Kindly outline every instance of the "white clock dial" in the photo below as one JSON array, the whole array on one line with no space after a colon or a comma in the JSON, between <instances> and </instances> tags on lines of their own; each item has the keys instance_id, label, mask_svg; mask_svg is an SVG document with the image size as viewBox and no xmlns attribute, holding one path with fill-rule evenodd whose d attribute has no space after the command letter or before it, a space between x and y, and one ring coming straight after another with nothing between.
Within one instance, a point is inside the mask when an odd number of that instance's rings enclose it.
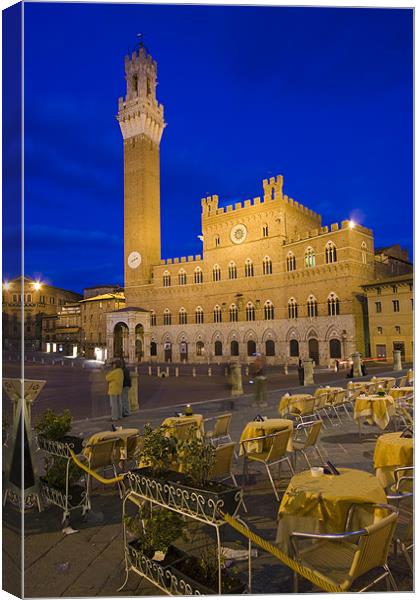
<instances>
[{"instance_id":1,"label":"white clock dial","mask_svg":"<svg viewBox=\"0 0 420 600\"><path fill-rule=\"evenodd\" d=\"M233 227L230 234L231 241L236 244L239 244L245 241L247 234L247 230L244 224L238 224Z\"/></svg>"},{"instance_id":2,"label":"white clock dial","mask_svg":"<svg viewBox=\"0 0 420 600\"><path fill-rule=\"evenodd\" d=\"M138 251L134 251L129 254L127 261L129 267L133 269L134 269L140 266L141 262L141 255Z\"/></svg>"}]
</instances>

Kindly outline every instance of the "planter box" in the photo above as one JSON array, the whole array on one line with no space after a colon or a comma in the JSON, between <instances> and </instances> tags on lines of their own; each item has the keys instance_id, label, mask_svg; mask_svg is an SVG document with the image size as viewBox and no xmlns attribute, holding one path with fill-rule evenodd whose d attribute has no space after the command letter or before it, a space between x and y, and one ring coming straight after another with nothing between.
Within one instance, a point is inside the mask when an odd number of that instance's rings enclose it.
<instances>
[{"instance_id":1,"label":"planter box","mask_svg":"<svg viewBox=\"0 0 420 600\"><path fill-rule=\"evenodd\" d=\"M42 492L45 499L49 502L55 504L61 508L70 510L78 507L84 504L86 495L86 489L82 486L78 485L74 485L69 488L69 492L67 496L67 507L66 504L66 494L64 489L50 485L46 480L47 479L41 477L40 479Z\"/></svg>"},{"instance_id":2,"label":"planter box","mask_svg":"<svg viewBox=\"0 0 420 600\"><path fill-rule=\"evenodd\" d=\"M40 433L37 438L38 439L38 443L41 449L51 454L65 458L71 457L67 449L71 448L76 455L81 453L83 449L83 441L80 437L67 435L57 440L50 440Z\"/></svg>"},{"instance_id":3,"label":"planter box","mask_svg":"<svg viewBox=\"0 0 420 600\"><path fill-rule=\"evenodd\" d=\"M127 475L126 479L132 491L137 492L146 497L205 520L214 522L222 520L221 511L234 515L237 511L242 499L242 489L217 482L208 482L205 489L192 487L184 474L168 470L160 479L154 476L150 468L146 467L131 471Z\"/></svg>"}]
</instances>

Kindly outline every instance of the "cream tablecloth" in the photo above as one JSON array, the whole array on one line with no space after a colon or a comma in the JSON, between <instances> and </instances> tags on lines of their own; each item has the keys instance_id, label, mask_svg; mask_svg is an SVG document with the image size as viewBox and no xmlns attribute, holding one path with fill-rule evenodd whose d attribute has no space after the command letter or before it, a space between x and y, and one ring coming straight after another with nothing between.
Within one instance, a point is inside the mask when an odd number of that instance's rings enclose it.
<instances>
[{"instance_id":1,"label":"cream tablecloth","mask_svg":"<svg viewBox=\"0 0 420 600\"><path fill-rule=\"evenodd\" d=\"M384 396L371 395L373 396L360 396L355 400L354 409L354 419L359 421L364 420L371 424L375 423L380 429L385 429L389 422L391 416L395 413L393 397L388 395Z\"/></svg>"},{"instance_id":2,"label":"cream tablecloth","mask_svg":"<svg viewBox=\"0 0 420 600\"><path fill-rule=\"evenodd\" d=\"M295 413L299 414L305 411L307 405L314 397L310 394L300 394L288 395L286 394L281 398L278 409L280 416L286 415L288 413Z\"/></svg>"},{"instance_id":3,"label":"cream tablecloth","mask_svg":"<svg viewBox=\"0 0 420 600\"><path fill-rule=\"evenodd\" d=\"M376 471L376 475L380 483L384 488L390 486L395 483L393 471L398 467L413 466L413 454L414 438L401 437L401 431L399 432L387 433L380 436L377 440L374 453L374 467Z\"/></svg>"},{"instance_id":4,"label":"cream tablecloth","mask_svg":"<svg viewBox=\"0 0 420 600\"><path fill-rule=\"evenodd\" d=\"M414 387L410 386L402 386L404 387L396 388L392 388L388 390L388 394L392 396L395 400L403 397L409 394L415 393L414 392Z\"/></svg>"},{"instance_id":5,"label":"cream tablecloth","mask_svg":"<svg viewBox=\"0 0 420 600\"><path fill-rule=\"evenodd\" d=\"M281 431L288 428L293 433L293 421L288 419L271 418L264 421L250 421L245 427L240 438L240 454L243 455L243 447L241 442L247 439L267 435ZM263 452L264 448L262 441L247 442L247 451L249 452L258 453ZM287 449L292 452L293 448L292 435L291 434Z\"/></svg>"}]
</instances>

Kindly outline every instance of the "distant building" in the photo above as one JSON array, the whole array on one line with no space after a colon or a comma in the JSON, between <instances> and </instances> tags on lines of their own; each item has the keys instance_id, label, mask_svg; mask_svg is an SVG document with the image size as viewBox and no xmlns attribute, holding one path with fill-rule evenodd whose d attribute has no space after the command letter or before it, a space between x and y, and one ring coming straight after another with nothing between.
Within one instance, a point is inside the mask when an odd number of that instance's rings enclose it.
<instances>
[{"instance_id":1,"label":"distant building","mask_svg":"<svg viewBox=\"0 0 420 600\"><path fill-rule=\"evenodd\" d=\"M413 358L413 315L414 305L413 282L413 273L391 277L382 278L362 286L368 300L369 327L370 333L371 355L380 358L392 358L393 350L401 350L402 360L411 362Z\"/></svg>"},{"instance_id":2,"label":"distant building","mask_svg":"<svg viewBox=\"0 0 420 600\"><path fill-rule=\"evenodd\" d=\"M67 303L76 302L82 298L80 294L49 285L26 277L19 276L12 280L3 283L3 302L2 306L3 328L3 349L21 350L22 320L22 309L23 307L24 350L40 350L42 346L42 319L46 316L56 317L60 309Z\"/></svg>"},{"instance_id":3,"label":"distant building","mask_svg":"<svg viewBox=\"0 0 420 600\"><path fill-rule=\"evenodd\" d=\"M386 277L390 275L401 275L411 273L413 272L413 264L410 262L407 250L401 248L400 244L393 244L395 245L376 249L375 252L375 273L377 277Z\"/></svg>"},{"instance_id":4,"label":"distant building","mask_svg":"<svg viewBox=\"0 0 420 600\"><path fill-rule=\"evenodd\" d=\"M100 360L106 360L107 356L106 347L107 334L106 325L106 316L109 312L121 309L125 307L125 299L123 290L115 286L100 286L93 288L89 288L85 290L84 299L79 302L80 306L81 338L81 352L85 357ZM90 296L91 289L101 293Z\"/></svg>"},{"instance_id":5,"label":"distant building","mask_svg":"<svg viewBox=\"0 0 420 600\"><path fill-rule=\"evenodd\" d=\"M79 302L74 303L69 303L61 307L56 315L45 317L42 320L42 350L46 352L57 352L62 353L66 356L71 356L75 357L79 355L81 350L81 339L82 335L81 324L81 307Z\"/></svg>"}]
</instances>

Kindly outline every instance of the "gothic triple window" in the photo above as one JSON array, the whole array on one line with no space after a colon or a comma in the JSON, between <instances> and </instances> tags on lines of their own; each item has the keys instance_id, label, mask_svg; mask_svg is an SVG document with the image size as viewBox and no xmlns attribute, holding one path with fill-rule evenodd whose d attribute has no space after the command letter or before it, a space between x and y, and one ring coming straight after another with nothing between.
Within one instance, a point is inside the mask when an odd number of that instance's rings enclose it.
<instances>
[{"instance_id":1,"label":"gothic triple window","mask_svg":"<svg viewBox=\"0 0 420 600\"><path fill-rule=\"evenodd\" d=\"M187 324L187 313L185 308L183 307L181 307L179 311L179 324L183 325Z\"/></svg>"},{"instance_id":2,"label":"gothic triple window","mask_svg":"<svg viewBox=\"0 0 420 600\"><path fill-rule=\"evenodd\" d=\"M290 298L288 302L288 315L289 319L294 319L298 318L298 305L295 299L294 298Z\"/></svg>"},{"instance_id":3,"label":"gothic triple window","mask_svg":"<svg viewBox=\"0 0 420 600\"><path fill-rule=\"evenodd\" d=\"M305 255L305 268L310 268L315 267L316 262L314 249L312 247L308 247L306 250Z\"/></svg>"},{"instance_id":4,"label":"gothic triple window","mask_svg":"<svg viewBox=\"0 0 420 600\"><path fill-rule=\"evenodd\" d=\"M325 250L326 262L327 264L337 262L337 253L336 246L330 241L326 244Z\"/></svg>"},{"instance_id":5,"label":"gothic triple window","mask_svg":"<svg viewBox=\"0 0 420 600\"><path fill-rule=\"evenodd\" d=\"M164 311L164 325L171 325L172 320L171 317L171 313L169 309L167 307Z\"/></svg>"},{"instance_id":6,"label":"gothic triple window","mask_svg":"<svg viewBox=\"0 0 420 600\"><path fill-rule=\"evenodd\" d=\"M203 273L200 267L196 267L195 271L194 272L194 283L198 284L203 282Z\"/></svg>"},{"instance_id":7,"label":"gothic triple window","mask_svg":"<svg viewBox=\"0 0 420 600\"><path fill-rule=\"evenodd\" d=\"M222 321L222 310L220 306L218 305L217 304L214 308L213 313L213 319L214 323L221 323Z\"/></svg>"},{"instance_id":8,"label":"gothic triple window","mask_svg":"<svg viewBox=\"0 0 420 600\"><path fill-rule=\"evenodd\" d=\"M213 281L220 281L221 279L221 270L219 266L218 265L214 265L213 270Z\"/></svg>"},{"instance_id":9,"label":"gothic triple window","mask_svg":"<svg viewBox=\"0 0 420 600\"><path fill-rule=\"evenodd\" d=\"M272 263L271 259L267 256L263 258L263 274L266 275L272 274Z\"/></svg>"},{"instance_id":10,"label":"gothic triple window","mask_svg":"<svg viewBox=\"0 0 420 600\"><path fill-rule=\"evenodd\" d=\"M252 260L248 258L245 262L245 277L250 277L254 276L254 269Z\"/></svg>"},{"instance_id":11,"label":"gothic triple window","mask_svg":"<svg viewBox=\"0 0 420 600\"><path fill-rule=\"evenodd\" d=\"M289 252L287 256L286 264L288 272L297 270L296 269L296 258L292 252Z\"/></svg>"},{"instance_id":12,"label":"gothic triple window","mask_svg":"<svg viewBox=\"0 0 420 600\"><path fill-rule=\"evenodd\" d=\"M187 281L187 275L184 269L183 269L179 271L178 276L178 281L179 285L186 285Z\"/></svg>"},{"instance_id":13,"label":"gothic triple window","mask_svg":"<svg viewBox=\"0 0 420 600\"><path fill-rule=\"evenodd\" d=\"M171 286L171 276L168 270L163 273L163 285L164 287L168 287Z\"/></svg>"},{"instance_id":14,"label":"gothic triple window","mask_svg":"<svg viewBox=\"0 0 420 600\"><path fill-rule=\"evenodd\" d=\"M318 313L318 306L317 301L315 297L311 295L308 299L307 302L307 309L308 317L313 318L313 317L317 317Z\"/></svg>"},{"instance_id":15,"label":"gothic triple window","mask_svg":"<svg viewBox=\"0 0 420 600\"><path fill-rule=\"evenodd\" d=\"M246 306L246 320L249 321L255 321L255 309L254 305L250 302L248 302Z\"/></svg>"},{"instance_id":16,"label":"gothic triple window","mask_svg":"<svg viewBox=\"0 0 420 600\"><path fill-rule=\"evenodd\" d=\"M238 320L238 309L236 305L235 304L231 304L229 308L229 318L230 322L237 322Z\"/></svg>"},{"instance_id":17,"label":"gothic triple window","mask_svg":"<svg viewBox=\"0 0 420 600\"><path fill-rule=\"evenodd\" d=\"M195 313L195 323L198 324L203 324L204 322L204 312L202 308L200 306L196 308Z\"/></svg>"},{"instance_id":18,"label":"gothic triple window","mask_svg":"<svg viewBox=\"0 0 420 600\"><path fill-rule=\"evenodd\" d=\"M329 294L327 302L328 306L328 315L331 316L335 316L340 314L340 302L338 298L335 293L334 294L333 292Z\"/></svg>"},{"instance_id":19,"label":"gothic triple window","mask_svg":"<svg viewBox=\"0 0 420 600\"><path fill-rule=\"evenodd\" d=\"M151 326L156 326L156 314L154 310L152 310L150 316Z\"/></svg>"},{"instance_id":20,"label":"gothic triple window","mask_svg":"<svg viewBox=\"0 0 420 600\"><path fill-rule=\"evenodd\" d=\"M237 277L237 269L236 264L232 261L231 261L228 266L228 275L229 279L236 279Z\"/></svg>"},{"instance_id":21,"label":"gothic triple window","mask_svg":"<svg viewBox=\"0 0 420 600\"><path fill-rule=\"evenodd\" d=\"M273 303L269 300L267 300L264 305L264 320L273 320L274 318L274 307Z\"/></svg>"}]
</instances>

